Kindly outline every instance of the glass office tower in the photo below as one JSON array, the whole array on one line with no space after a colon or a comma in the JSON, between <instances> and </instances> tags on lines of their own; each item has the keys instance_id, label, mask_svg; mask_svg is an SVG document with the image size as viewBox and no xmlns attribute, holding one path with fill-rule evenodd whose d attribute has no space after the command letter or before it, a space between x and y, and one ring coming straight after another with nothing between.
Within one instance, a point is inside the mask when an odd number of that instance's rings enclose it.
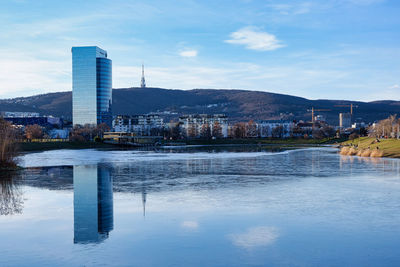
<instances>
[{"instance_id":1,"label":"glass office tower","mask_svg":"<svg viewBox=\"0 0 400 267\"><path fill-rule=\"evenodd\" d=\"M102 123L107 123L111 128L112 118L112 61L107 58L107 52L94 45L89 47L72 47L72 61L73 97L73 125L83 125L87 124L96 125Z\"/></svg>"}]
</instances>

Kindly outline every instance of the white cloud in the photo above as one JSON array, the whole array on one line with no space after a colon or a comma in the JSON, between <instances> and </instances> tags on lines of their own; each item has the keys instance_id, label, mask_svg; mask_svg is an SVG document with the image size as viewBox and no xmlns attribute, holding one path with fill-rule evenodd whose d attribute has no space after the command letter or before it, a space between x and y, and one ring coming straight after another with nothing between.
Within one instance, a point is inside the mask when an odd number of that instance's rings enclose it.
<instances>
[{"instance_id":1,"label":"white cloud","mask_svg":"<svg viewBox=\"0 0 400 267\"><path fill-rule=\"evenodd\" d=\"M56 61L40 59L35 58L26 54L4 52L0 54L1 59L0 64L0 97L4 98L20 96L24 96L43 93L54 91L64 91L71 90L71 69L69 61Z\"/></svg>"},{"instance_id":2,"label":"white cloud","mask_svg":"<svg viewBox=\"0 0 400 267\"><path fill-rule=\"evenodd\" d=\"M261 31L254 27L244 27L235 32L230 34L231 39L224 41L227 43L233 44L244 45L248 49L262 51L266 51L275 50L285 46L275 36L266 32Z\"/></svg>"},{"instance_id":3,"label":"white cloud","mask_svg":"<svg viewBox=\"0 0 400 267\"><path fill-rule=\"evenodd\" d=\"M276 4L271 4L267 6L277 11L282 15L296 15L309 13L313 4L309 2L301 2L303 3L284 4L280 3Z\"/></svg>"},{"instance_id":4,"label":"white cloud","mask_svg":"<svg viewBox=\"0 0 400 267\"><path fill-rule=\"evenodd\" d=\"M182 221L181 227L191 230L195 230L199 227L198 222L194 221L184 221L183 223Z\"/></svg>"},{"instance_id":5,"label":"white cloud","mask_svg":"<svg viewBox=\"0 0 400 267\"><path fill-rule=\"evenodd\" d=\"M395 84L389 87L387 88L392 89L399 89L400 87L398 84Z\"/></svg>"},{"instance_id":6,"label":"white cloud","mask_svg":"<svg viewBox=\"0 0 400 267\"><path fill-rule=\"evenodd\" d=\"M179 55L183 57L196 57L198 55L198 51L193 49L191 50L185 50L180 52Z\"/></svg>"},{"instance_id":7,"label":"white cloud","mask_svg":"<svg viewBox=\"0 0 400 267\"><path fill-rule=\"evenodd\" d=\"M247 229L247 231L243 233L235 234L231 234L227 237L232 241L232 243L236 246L248 249L255 248L253 247L267 246L275 242L279 235L279 231L274 227L270 227L262 226L260 227L256 227Z\"/></svg>"},{"instance_id":8,"label":"white cloud","mask_svg":"<svg viewBox=\"0 0 400 267\"><path fill-rule=\"evenodd\" d=\"M385 1L383 0L345 0L348 1L350 3L358 5L368 5L377 4Z\"/></svg>"}]
</instances>

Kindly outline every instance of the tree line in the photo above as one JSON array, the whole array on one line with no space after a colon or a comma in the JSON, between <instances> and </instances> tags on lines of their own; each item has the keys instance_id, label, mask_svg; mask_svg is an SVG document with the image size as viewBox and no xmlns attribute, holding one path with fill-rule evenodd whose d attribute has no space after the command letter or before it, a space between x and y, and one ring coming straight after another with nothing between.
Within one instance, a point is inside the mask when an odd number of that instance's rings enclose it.
<instances>
[{"instance_id":1,"label":"tree line","mask_svg":"<svg viewBox=\"0 0 400 267\"><path fill-rule=\"evenodd\" d=\"M396 117L398 116L396 115L392 115L387 118L376 123L369 127L368 131L368 135L371 137L378 138L400 138L400 119Z\"/></svg>"}]
</instances>

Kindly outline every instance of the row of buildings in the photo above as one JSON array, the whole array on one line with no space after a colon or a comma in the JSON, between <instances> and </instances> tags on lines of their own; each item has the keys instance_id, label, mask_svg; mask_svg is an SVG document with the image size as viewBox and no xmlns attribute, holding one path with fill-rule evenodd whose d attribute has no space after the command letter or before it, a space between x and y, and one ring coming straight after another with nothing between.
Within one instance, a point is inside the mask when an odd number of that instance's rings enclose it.
<instances>
[{"instance_id":1,"label":"row of buildings","mask_svg":"<svg viewBox=\"0 0 400 267\"><path fill-rule=\"evenodd\" d=\"M314 117L314 122L275 120L260 120L245 122L233 123L229 123L227 115L221 114L193 114L180 116L178 121L170 122L165 122L162 116L158 114L145 114L143 115L120 115L112 117L110 130L115 134L128 135L132 137L169 136L172 131L175 131L175 138L225 138L229 137L236 138L258 137L263 138L274 137L279 138L296 137L307 135L312 137L316 130L329 128L335 131L347 132L366 127L365 123L356 123L352 124L351 116L347 114L340 114L340 127L332 127L327 124L323 116L318 115ZM50 116L42 116L38 113L20 112L3 112L1 114L4 119L21 128L30 125L36 124L47 130L46 133L50 138L67 139L72 129L72 124L64 125L63 120L59 118Z\"/></svg>"},{"instance_id":2,"label":"row of buildings","mask_svg":"<svg viewBox=\"0 0 400 267\"><path fill-rule=\"evenodd\" d=\"M116 116L113 122L113 126L112 130L116 133L128 133L137 136L147 136L162 135L166 131L170 131L176 128L180 137L187 138L204 138L251 137L286 137L293 136L296 127L300 127L304 132L311 133L314 125L310 123L288 121L274 120L254 121L243 123L229 124L227 115L221 114L198 114L186 115L179 117L179 122L165 123L159 115L151 114L147 115L121 116ZM319 123L314 124L319 127Z\"/></svg>"}]
</instances>

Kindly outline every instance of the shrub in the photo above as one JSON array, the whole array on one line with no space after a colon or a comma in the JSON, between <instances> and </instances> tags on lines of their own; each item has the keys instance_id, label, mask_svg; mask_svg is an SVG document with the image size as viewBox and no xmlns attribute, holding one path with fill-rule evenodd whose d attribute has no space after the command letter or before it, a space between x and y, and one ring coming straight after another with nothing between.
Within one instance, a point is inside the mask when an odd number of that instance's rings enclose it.
<instances>
[{"instance_id":1,"label":"shrub","mask_svg":"<svg viewBox=\"0 0 400 267\"><path fill-rule=\"evenodd\" d=\"M17 166L15 156L16 158L17 153L16 134L16 132L10 123L1 118L0 119L0 168L14 168Z\"/></svg>"}]
</instances>

